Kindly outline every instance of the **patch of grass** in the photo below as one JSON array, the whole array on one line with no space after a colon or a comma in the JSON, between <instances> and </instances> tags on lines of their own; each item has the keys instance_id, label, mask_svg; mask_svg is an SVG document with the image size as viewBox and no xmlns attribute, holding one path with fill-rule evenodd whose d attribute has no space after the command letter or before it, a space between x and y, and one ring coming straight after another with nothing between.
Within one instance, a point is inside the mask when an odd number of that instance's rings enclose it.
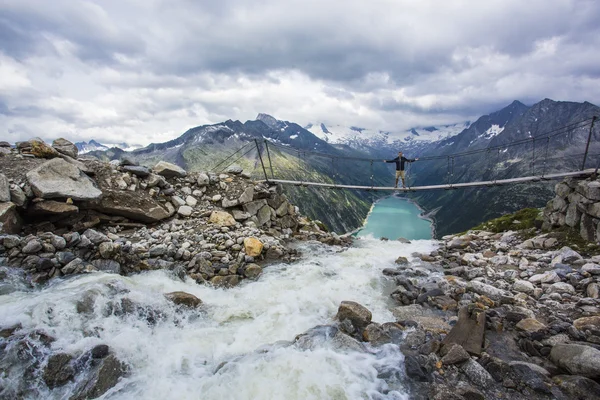
<instances>
[{"instance_id":1,"label":"patch of grass","mask_svg":"<svg viewBox=\"0 0 600 400\"><path fill-rule=\"evenodd\" d=\"M584 256L595 255L599 254L600 250L600 246L596 243L587 241L583 239L578 231L567 226L556 228L549 232L548 236L558 239L558 248L565 246L567 246L579 252Z\"/></svg>"},{"instance_id":2,"label":"patch of grass","mask_svg":"<svg viewBox=\"0 0 600 400\"><path fill-rule=\"evenodd\" d=\"M535 208L525 208L512 214L508 214L503 216L483 223L471 229L474 230L482 230L495 233L504 232L510 230L528 230L532 228L540 227L542 222L542 210Z\"/></svg>"}]
</instances>

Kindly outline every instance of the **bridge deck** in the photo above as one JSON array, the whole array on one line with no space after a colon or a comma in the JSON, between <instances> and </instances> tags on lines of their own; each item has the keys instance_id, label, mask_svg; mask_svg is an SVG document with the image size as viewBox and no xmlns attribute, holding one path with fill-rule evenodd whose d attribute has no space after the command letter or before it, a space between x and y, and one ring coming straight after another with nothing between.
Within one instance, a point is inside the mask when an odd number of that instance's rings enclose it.
<instances>
[{"instance_id":1,"label":"bridge deck","mask_svg":"<svg viewBox=\"0 0 600 400\"><path fill-rule=\"evenodd\" d=\"M343 184L310 182L274 179L262 180L262 182L267 182L285 184L292 184L298 186L311 186L327 188L350 189L364 190L385 191L407 192L431 190L442 189L454 189L474 187L489 187L507 184L533 182L557 179L568 177L583 176L593 175L597 171L594 169L588 169L579 171L550 174L542 176L531 176L490 181L485 181L461 183L423 186L416 186L404 188L369 186L341 185Z\"/></svg>"}]
</instances>

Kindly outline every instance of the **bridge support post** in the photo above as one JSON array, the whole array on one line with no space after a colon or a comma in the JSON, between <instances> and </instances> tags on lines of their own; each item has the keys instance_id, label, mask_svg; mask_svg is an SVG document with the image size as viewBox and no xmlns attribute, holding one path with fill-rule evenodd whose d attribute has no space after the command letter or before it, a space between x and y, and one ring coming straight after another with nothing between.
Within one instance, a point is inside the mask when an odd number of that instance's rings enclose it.
<instances>
[{"instance_id":1,"label":"bridge support post","mask_svg":"<svg viewBox=\"0 0 600 400\"><path fill-rule=\"evenodd\" d=\"M269 181L269 180L265 167L261 153L258 141L257 139L254 139L257 150L257 151L265 177L265 179L268 183Z\"/></svg>"},{"instance_id":2,"label":"bridge support post","mask_svg":"<svg viewBox=\"0 0 600 400\"><path fill-rule=\"evenodd\" d=\"M584 170L587 157L592 134L595 121L597 118L597 116L593 116L590 127L587 141L584 156L582 165L581 170Z\"/></svg>"},{"instance_id":3,"label":"bridge support post","mask_svg":"<svg viewBox=\"0 0 600 400\"><path fill-rule=\"evenodd\" d=\"M268 145L268 141L265 139L264 141L269 163L270 170L272 178L274 179L274 176L272 164L271 160L270 153Z\"/></svg>"}]
</instances>

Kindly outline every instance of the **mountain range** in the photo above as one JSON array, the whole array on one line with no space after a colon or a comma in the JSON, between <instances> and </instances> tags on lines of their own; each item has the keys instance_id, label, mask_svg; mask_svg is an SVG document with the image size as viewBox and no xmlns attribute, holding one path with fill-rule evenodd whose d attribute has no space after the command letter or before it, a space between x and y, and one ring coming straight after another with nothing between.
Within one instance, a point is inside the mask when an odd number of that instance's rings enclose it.
<instances>
[{"instance_id":1,"label":"mountain range","mask_svg":"<svg viewBox=\"0 0 600 400\"><path fill-rule=\"evenodd\" d=\"M562 136L554 136L551 141L542 143L542 136L554 130L599 115L600 108L590 103L558 102L546 99L531 106L515 101L503 109L481 117L472 123L467 121L447 126L415 128L399 133L382 132L356 127L315 123L303 127L293 122L279 120L267 114L259 114L255 120L243 122L230 120L217 124L200 126L190 129L177 138L163 143L156 143L131 151L116 148L88 153L102 159L117 159L125 156L149 166L163 160L175 163L191 171L224 169L228 163L235 162L261 180L265 173L280 179L362 185L387 186L393 181L391 168L380 162L384 158L393 158L399 148L410 156L418 154L423 159L411 166L408 179L411 185L423 185L518 176L542 167L544 150L560 158L545 166L549 171L577 167L573 154L581 152L588 134L586 129L573 129ZM408 194L435 218L437 235L465 230L483 221L521 208L542 206L552 195L552 182L539 184L450 191L422 192L418 195ZM363 191L317 189L288 185L285 190L294 203L299 205L307 215L322 221L331 229L341 233L355 229L363 223L372 202L382 195ZM536 149L531 143L499 148L515 141L540 136ZM475 151L484 152L453 157L450 171L450 155ZM595 141L591 153L600 153ZM257 144L263 158L264 170L257 149ZM596 126L594 137L600 137Z\"/></svg>"},{"instance_id":2,"label":"mountain range","mask_svg":"<svg viewBox=\"0 0 600 400\"><path fill-rule=\"evenodd\" d=\"M100 143L93 139L88 142L83 141L81 142L76 142L75 144L80 154L84 154L89 153L95 151L104 151L108 150L112 148L117 148L126 151L130 151L135 150L142 147L141 145L131 145L126 143L104 144Z\"/></svg>"}]
</instances>

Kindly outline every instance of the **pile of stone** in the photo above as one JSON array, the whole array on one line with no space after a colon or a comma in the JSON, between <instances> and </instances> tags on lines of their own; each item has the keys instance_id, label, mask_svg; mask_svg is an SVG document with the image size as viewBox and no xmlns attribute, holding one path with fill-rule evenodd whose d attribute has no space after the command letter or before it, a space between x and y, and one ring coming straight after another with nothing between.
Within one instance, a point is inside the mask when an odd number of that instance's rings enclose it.
<instances>
[{"instance_id":1,"label":"pile of stone","mask_svg":"<svg viewBox=\"0 0 600 400\"><path fill-rule=\"evenodd\" d=\"M600 181L594 178L589 178L585 180L580 180L572 178L564 181L556 185L555 190L556 195L553 199L549 201L544 210L544 227L548 229L555 227L567 226L579 231L582 238L589 241L600 242Z\"/></svg>"},{"instance_id":2,"label":"pile of stone","mask_svg":"<svg viewBox=\"0 0 600 400\"><path fill-rule=\"evenodd\" d=\"M537 235L524 240L521 232L510 231L499 233L471 231L463 235L443 237L438 249L429 254L413 254L411 260L400 256L397 268L384 269L382 273L398 285L390 296L400 305L393 309L396 324L408 333L400 345L406 359L406 369L416 398L455 399L474 398L485 399L516 398L543 399L600 398L600 255L586 254L584 249L578 251L563 245L549 232L537 231Z\"/></svg>"},{"instance_id":3,"label":"pile of stone","mask_svg":"<svg viewBox=\"0 0 600 400\"><path fill-rule=\"evenodd\" d=\"M62 138L49 146L38 139L18 144L0 157L0 233L0 264L24 269L31 274L33 283L42 283L57 276L98 271L127 274L153 269L170 269L182 278L189 276L199 282L209 281L215 285L229 287L236 285L243 278L256 278L262 271L260 264L275 260L291 261L296 251L287 249L287 243L294 239L319 241L331 244L345 244L347 240L322 230L318 221L310 221L299 214L298 208L290 204L280 187L254 182L238 166L232 166L222 174L207 172L189 173L174 164L159 162L152 168L141 166L126 158L108 163L95 160L77 160L77 148Z\"/></svg>"}]
</instances>

